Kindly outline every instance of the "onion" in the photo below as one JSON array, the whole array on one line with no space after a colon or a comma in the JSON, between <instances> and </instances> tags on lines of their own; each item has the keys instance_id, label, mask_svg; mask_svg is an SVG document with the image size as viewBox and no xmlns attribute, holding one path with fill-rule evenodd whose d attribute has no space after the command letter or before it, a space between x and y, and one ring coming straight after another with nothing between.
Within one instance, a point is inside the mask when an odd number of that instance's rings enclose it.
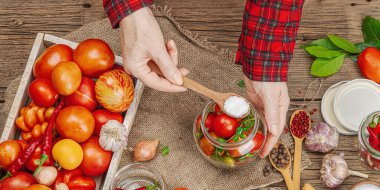
<instances>
[{"instance_id":1,"label":"onion","mask_svg":"<svg viewBox=\"0 0 380 190\"><path fill-rule=\"evenodd\" d=\"M155 140L151 141L142 141L136 145L134 149L133 160L139 162L144 161L148 161L153 159L156 153L157 147L159 143L159 141L158 140Z\"/></svg>"}]
</instances>

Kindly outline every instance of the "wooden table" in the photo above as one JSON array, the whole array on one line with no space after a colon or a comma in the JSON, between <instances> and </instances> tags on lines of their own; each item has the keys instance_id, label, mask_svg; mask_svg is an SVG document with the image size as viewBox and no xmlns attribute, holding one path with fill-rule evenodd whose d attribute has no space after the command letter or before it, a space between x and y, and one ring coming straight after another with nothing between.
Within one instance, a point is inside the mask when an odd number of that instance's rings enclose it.
<instances>
[{"instance_id":1,"label":"wooden table","mask_svg":"<svg viewBox=\"0 0 380 190\"><path fill-rule=\"evenodd\" d=\"M61 36L87 23L106 17L100 0L32 0L28 1L22 0L1 0L0 9L0 107L4 101L4 91L11 80L22 74L25 65L35 37L38 31ZM289 92L293 103L301 103L307 86L315 79L309 73L312 59L303 52L299 47L304 44L316 39L321 38L328 34L335 34L343 36L355 42L361 41L361 19L367 14L380 18L380 0L308 0L304 8L303 18L299 31L295 56L290 66L289 81ZM229 48L235 51L237 46L237 41L239 36L243 10L245 1L241 0L223 0L218 1L200 0L193 1L185 0L156 0L157 5L167 5L171 7L172 11L179 23L194 32L206 37L212 42L222 48ZM344 151L350 168L359 171L370 174L370 179L380 183L380 174L375 172L368 172L361 165L357 157L358 142L357 137L340 136L338 152ZM323 80L323 85L321 90L317 95L316 101L306 109L319 108L322 95L329 86L339 81L352 79L360 77L358 67L347 59L345 64L338 74ZM302 183L308 182L312 184L318 189L325 189L319 179L319 172L321 165L322 154L310 154L313 164L310 168L302 173ZM346 189L364 179L349 177L339 189ZM312 116L314 122L322 121L319 111ZM314 85L311 92L305 96L309 101L315 92L317 85ZM284 187L284 183L279 183L272 187Z\"/></svg>"}]
</instances>

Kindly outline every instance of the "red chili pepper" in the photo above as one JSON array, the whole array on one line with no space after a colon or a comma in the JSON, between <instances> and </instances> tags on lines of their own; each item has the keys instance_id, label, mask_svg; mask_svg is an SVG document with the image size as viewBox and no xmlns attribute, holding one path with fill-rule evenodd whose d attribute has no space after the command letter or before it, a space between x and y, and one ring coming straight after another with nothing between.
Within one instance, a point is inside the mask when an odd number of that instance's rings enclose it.
<instances>
[{"instance_id":1,"label":"red chili pepper","mask_svg":"<svg viewBox=\"0 0 380 190\"><path fill-rule=\"evenodd\" d=\"M376 135L371 127L367 127L367 129L369 133L369 141L370 145L374 148L378 148L379 144L379 140L377 134Z\"/></svg>"},{"instance_id":2,"label":"red chili pepper","mask_svg":"<svg viewBox=\"0 0 380 190\"><path fill-rule=\"evenodd\" d=\"M54 163L52 154L53 140L53 130L56 119L58 114L63 107L64 105L64 101L61 100L57 107L54 110L50 118L47 126L41 140L42 148L42 153L39 165L37 169L36 169L34 173L38 173L37 172L42 166L44 162L48 159L49 159L50 163Z\"/></svg>"},{"instance_id":3,"label":"red chili pepper","mask_svg":"<svg viewBox=\"0 0 380 190\"><path fill-rule=\"evenodd\" d=\"M378 136L380 133L380 116L378 116L376 127L375 126L374 131Z\"/></svg>"},{"instance_id":4,"label":"red chili pepper","mask_svg":"<svg viewBox=\"0 0 380 190\"><path fill-rule=\"evenodd\" d=\"M24 165L25 163L28 159L33 153L40 144L41 142L41 137L38 138L33 140L29 143L25 149L25 150L21 156L16 159L8 169L6 176L5 176L1 179L4 179L16 174Z\"/></svg>"}]
</instances>

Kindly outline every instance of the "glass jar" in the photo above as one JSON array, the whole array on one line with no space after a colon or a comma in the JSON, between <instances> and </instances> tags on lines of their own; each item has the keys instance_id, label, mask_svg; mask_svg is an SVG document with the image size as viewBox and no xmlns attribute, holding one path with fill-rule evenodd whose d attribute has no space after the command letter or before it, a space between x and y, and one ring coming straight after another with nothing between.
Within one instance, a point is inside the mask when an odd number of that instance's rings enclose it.
<instances>
[{"instance_id":1,"label":"glass jar","mask_svg":"<svg viewBox=\"0 0 380 190\"><path fill-rule=\"evenodd\" d=\"M380 170L380 151L371 146L369 142L369 135L370 135L367 128L373 120L374 116L376 118L375 123L380 115L380 111L371 114L364 119L361 124L359 130L358 134L359 144L359 155L360 159L365 166L370 169L373 170Z\"/></svg>"},{"instance_id":2,"label":"glass jar","mask_svg":"<svg viewBox=\"0 0 380 190\"><path fill-rule=\"evenodd\" d=\"M246 117L242 119L236 119L238 124L233 136L225 138L218 137L214 131L207 128L209 124L204 123L210 123L207 118L212 116L218 118L222 113L218 105L213 101L209 101L206 105L201 114L196 117L193 126L193 135L198 149L204 158L212 164L220 168L233 169L240 167L259 160L258 156L264 144L266 137L266 130L259 119L254 107L250 104L250 114Z\"/></svg>"},{"instance_id":3,"label":"glass jar","mask_svg":"<svg viewBox=\"0 0 380 190\"><path fill-rule=\"evenodd\" d=\"M133 163L135 164L130 164L120 169L115 175L115 176L112 181L111 184L110 190L114 190L118 188L120 188L124 190L134 190L139 188L152 186L157 185L157 187L152 189L153 190L167 190L167 188L165 182L158 172L154 169L147 166L143 164L137 163Z\"/></svg>"}]
</instances>

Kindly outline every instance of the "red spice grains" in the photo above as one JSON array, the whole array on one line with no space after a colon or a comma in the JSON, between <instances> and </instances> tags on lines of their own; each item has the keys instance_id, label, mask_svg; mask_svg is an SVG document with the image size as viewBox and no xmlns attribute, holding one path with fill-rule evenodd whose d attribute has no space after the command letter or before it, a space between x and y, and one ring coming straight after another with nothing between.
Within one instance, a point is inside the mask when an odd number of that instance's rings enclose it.
<instances>
[{"instance_id":1,"label":"red spice grains","mask_svg":"<svg viewBox=\"0 0 380 190\"><path fill-rule=\"evenodd\" d=\"M292 134L297 137L302 138L308 131L310 126L309 123L310 118L308 114L304 111L300 111L299 113L295 114L290 127L291 131Z\"/></svg>"}]
</instances>

